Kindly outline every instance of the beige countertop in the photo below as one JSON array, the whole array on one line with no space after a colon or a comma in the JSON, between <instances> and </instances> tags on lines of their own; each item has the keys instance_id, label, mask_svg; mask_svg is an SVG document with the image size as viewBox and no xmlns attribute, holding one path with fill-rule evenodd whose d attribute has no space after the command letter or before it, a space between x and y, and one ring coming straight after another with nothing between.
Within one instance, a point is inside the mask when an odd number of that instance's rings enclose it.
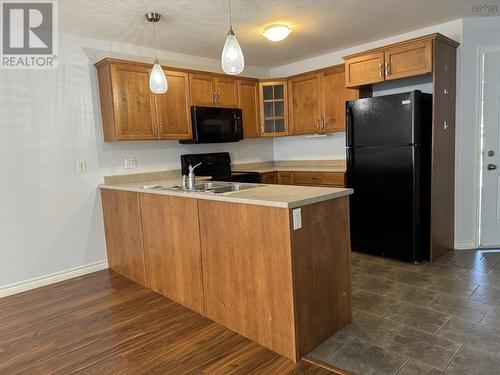
<instances>
[{"instance_id":1,"label":"beige countertop","mask_svg":"<svg viewBox=\"0 0 500 375\"><path fill-rule=\"evenodd\" d=\"M278 171L291 172L338 172L342 173L346 171L346 164L345 160L299 160L293 161L275 161L254 163L236 164L232 164L232 170L237 172L240 171L256 172L261 173L269 173Z\"/></svg>"},{"instance_id":2,"label":"beige countertop","mask_svg":"<svg viewBox=\"0 0 500 375\"><path fill-rule=\"evenodd\" d=\"M340 188L311 187L279 185L251 184L257 186L250 189L219 194L176 190L161 190L152 188L155 186L160 186L171 187L182 183L180 177L167 177L160 180L144 181L110 182L100 185L100 189L107 189L176 196L198 199L204 199L234 203L258 205L285 208L295 208L323 201L334 199L352 194L352 189Z\"/></svg>"},{"instance_id":3,"label":"beige countertop","mask_svg":"<svg viewBox=\"0 0 500 375\"><path fill-rule=\"evenodd\" d=\"M232 168L233 172L247 172L270 173L279 171L288 172L337 172L344 173L346 169L345 167L338 167L330 166L321 167L295 166L297 167L290 166L286 166L282 167L278 166L268 166L248 168L241 166L236 165Z\"/></svg>"}]
</instances>

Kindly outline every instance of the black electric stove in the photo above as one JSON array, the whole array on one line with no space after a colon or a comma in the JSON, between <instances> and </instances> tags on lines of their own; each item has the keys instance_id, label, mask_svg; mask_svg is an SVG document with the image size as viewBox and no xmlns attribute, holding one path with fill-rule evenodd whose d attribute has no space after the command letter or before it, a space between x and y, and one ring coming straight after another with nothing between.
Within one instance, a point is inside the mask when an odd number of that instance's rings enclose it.
<instances>
[{"instance_id":1,"label":"black electric stove","mask_svg":"<svg viewBox=\"0 0 500 375\"><path fill-rule=\"evenodd\" d=\"M183 175L188 175L189 172L188 167L190 165L194 166L199 163L203 163L194 170L196 176L211 176L214 181L246 182L249 183L261 183L259 172L231 172L231 159L228 152L220 152L218 153L190 154L181 155L181 169Z\"/></svg>"}]
</instances>

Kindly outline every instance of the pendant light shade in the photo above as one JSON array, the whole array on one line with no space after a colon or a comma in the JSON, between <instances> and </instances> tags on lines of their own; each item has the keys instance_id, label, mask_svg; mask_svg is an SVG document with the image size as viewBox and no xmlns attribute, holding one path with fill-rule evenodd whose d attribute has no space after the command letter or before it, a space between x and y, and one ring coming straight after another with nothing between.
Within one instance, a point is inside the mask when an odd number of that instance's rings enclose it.
<instances>
[{"instance_id":1,"label":"pendant light shade","mask_svg":"<svg viewBox=\"0 0 500 375\"><path fill-rule=\"evenodd\" d=\"M223 71L228 74L234 75L238 74L242 72L244 68L244 58L242 50L236 37L232 29L231 28L226 39L222 54L221 60L222 66Z\"/></svg>"},{"instance_id":2,"label":"pendant light shade","mask_svg":"<svg viewBox=\"0 0 500 375\"><path fill-rule=\"evenodd\" d=\"M161 66L157 60L155 60L153 68L150 74L149 85L151 91L156 94L163 94L167 92L168 88L168 82L165 74Z\"/></svg>"},{"instance_id":3,"label":"pendant light shade","mask_svg":"<svg viewBox=\"0 0 500 375\"><path fill-rule=\"evenodd\" d=\"M153 27L153 32L155 48L155 58L154 65L150 74L149 81L149 85L150 91L156 94L163 94L167 92L168 88L168 83L167 78L158 60L156 37L155 23L159 21L161 16L159 13L154 12L150 12L145 14L147 21L152 23Z\"/></svg>"},{"instance_id":4,"label":"pendant light shade","mask_svg":"<svg viewBox=\"0 0 500 375\"><path fill-rule=\"evenodd\" d=\"M223 71L227 74L235 75L241 73L244 68L244 58L242 50L232 28L231 0L229 0L229 14L230 26L229 31L227 36L222 53L221 60L222 67Z\"/></svg>"}]
</instances>

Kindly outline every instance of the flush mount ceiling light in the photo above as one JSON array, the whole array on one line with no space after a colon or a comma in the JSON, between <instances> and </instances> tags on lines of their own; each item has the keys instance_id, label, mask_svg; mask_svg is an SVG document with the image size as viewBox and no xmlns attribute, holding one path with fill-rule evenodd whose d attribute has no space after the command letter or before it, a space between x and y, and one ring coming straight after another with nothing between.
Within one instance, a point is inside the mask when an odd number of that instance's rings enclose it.
<instances>
[{"instance_id":1,"label":"flush mount ceiling light","mask_svg":"<svg viewBox=\"0 0 500 375\"><path fill-rule=\"evenodd\" d=\"M244 68L244 56L238 41L233 31L232 26L231 0L229 0L229 20L230 26L229 30L224 46L222 53L221 60L222 68L225 73L229 74L234 75L238 74L242 72Z\"/></svg>"},{"instance_id":2,"label":"flush mount ceiling light","mask_svg":"<svg viewBox=\"0 0 500 375\"><path fill-rule=\"evenodd\" d=\"M283 24L272 24L274 25L270 25L266 26L262 32L263 36L267 38L269 40L274 42L283 40L284 39L292 32L292 30L290 26Z\"/></svg>"},{"instance_id":3,"label":"flush mount ceiling light","mask_svg":"<svg viewBox=\"0 0 500 375\"><path fill-rule=\"evenodd\" d=\"M165 74L158 60L157 44L156 37L155 23L159 21L161 17L160 13L153 12L149 12L144 15L148 22L151 22L153 26L153 31L155 50L155 59L153 68L150 74L149 85L151 91L156 94L163 94L167 92L168 88L168 82Z\"/></svg>"}]
</instances>

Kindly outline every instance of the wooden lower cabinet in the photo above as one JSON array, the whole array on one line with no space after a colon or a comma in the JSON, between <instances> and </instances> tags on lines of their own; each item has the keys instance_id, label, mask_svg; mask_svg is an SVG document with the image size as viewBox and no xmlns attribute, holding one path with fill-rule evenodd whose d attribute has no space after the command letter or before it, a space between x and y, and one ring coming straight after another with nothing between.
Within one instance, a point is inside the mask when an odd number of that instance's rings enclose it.
<instances>
[{"instance_id":1,"label":"wooden lower cabinet","mask_svg":"<svg viewBox=\"0 0 500 375\"><path fill-rule=\"evenodd\" d=\"M272 172L261 174L261 182L265 184L297 185L308 186L338 187L345 187L345 172L298 172L280 171L278 172Z\"/></svg>"},{"instance_id":2,"label":"wooden lower cabinet","mask_svg":"<svg viewBox=\"0 0 500 375\"><path fill-rule=\"evenodd\" d=\"M331 336L333 332L337 332L352 322L351 253L350 249L349 208L349 200L347 196L342 198L309 205L301 208L302 228L291 232L292 240L292 261L295 305L295 322L297 341L297 353L301 356L309 352Z\"/></svg>"},{"instance_id":3,"label":"wooden lower cabinet","mask_svg":"<svg viewBox=\"0 0 500 375\"><path fill-rule=\"evenodd\" d=\"M301 207L302 229L292 230L292 210L288 209L199 200L199 211L203 266L203 278L206 316L266 347L286 357L296 361L352 321L351 304L351 279L348 210L348 197L332 200ZM233 230L236 228L247 228L247 230Z\"/></svg>"},{"instance_id":4,"label":"wooden lower cabinet","mask_svg":"<svg viewBox=\"0 0 500 375\"><path fill-rule=\"evenodd\" d=\"M199 200L200 227L202 246L203 270L206 316L239 333L289 358L295 358L292 278L289 230L290 226L288 209L279 209L261 206L226 203L204 200Z\"/></svg>"},{"instance_id":5,"label":"wooden lower cabinet","mask_svg":"<svg viewBox=\"0 0 500 375\"><path fill-rule=\"evenodd\" d=\"M278 183L281 185L294 185L293 172L285 172L281 171L279 172L278 173Z\"/></svg>"},{"instance_id":6,"label":"wooden lower cabinet","mask_svg":"<svg viewBox=\"0 0 500 375\"><path fill-rule=\"evenodd\" d=\"M293 230L292 209L243 204L107 189L101 189L109 264L111 269L176 301L202 314L285 357L296 361L351 322L351 272L348 213L348 196L301 207L302 228Z\"/></svg>"},{"instance_id":7,"label":"wooden lower cabinet","mask_svg":"<svg viewBox=\"0 0 500 375\"><path fill-rule=\"evenodd\" d=\"M268 172L270 173L265 173L261 175L261 182L264 184L277 184L279 183L278 174L277 172Z\"/></svg>"},{"instance_id":8,"label":"wooden lower cabinet","mask_svg":"<svg viewBox=\"0 0 500 375\"><path fill-rule=\"evenodd\" d=\"M186 198L153 194L141 194L140 198L145 262L147 283L148 287L198 312L203 313L203 296L201 266L201 255L198 220L197 200Z\"/></svg>"},{"instance_id":9,"label":"wooden lower cabinet","mask_svg":"<svg viewBox=\"0 0 500 375\"><path fill-rule=\"evenodd\" d=\"M141 218L139 194L134 192L102 189L101 194L107 249L109 268L142 285L146 286L145 266L143 248L143 242L141 224Z\"/></svg>"},{"instance_id":10,"label":"wooden lower cabinet","mask_svg":"<svg viewBox=\"0 0 500 375\"><path fill-rule=\"evenodd\" d=\"M337 187L344 187L344 173L340 172L293 172L294 185L316 186Z\"/></svg>"}]
</instances>

